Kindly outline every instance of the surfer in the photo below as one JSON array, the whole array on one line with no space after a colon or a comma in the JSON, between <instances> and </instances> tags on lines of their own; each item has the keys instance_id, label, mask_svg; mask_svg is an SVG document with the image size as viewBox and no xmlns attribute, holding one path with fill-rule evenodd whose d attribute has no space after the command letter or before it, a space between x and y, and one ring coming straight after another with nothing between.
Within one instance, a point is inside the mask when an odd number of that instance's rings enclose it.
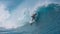
<instances>
[{"instance_id":1,"label":"surfer","mask_svg":"<svg viewBox=\"0 0 60 34\"><path fill-rule=\"evenodd\" d=\"M37 14L36 13L31 16L32 17L32 21L31 26L35 20Z\"/></svg>"}]
</instances>

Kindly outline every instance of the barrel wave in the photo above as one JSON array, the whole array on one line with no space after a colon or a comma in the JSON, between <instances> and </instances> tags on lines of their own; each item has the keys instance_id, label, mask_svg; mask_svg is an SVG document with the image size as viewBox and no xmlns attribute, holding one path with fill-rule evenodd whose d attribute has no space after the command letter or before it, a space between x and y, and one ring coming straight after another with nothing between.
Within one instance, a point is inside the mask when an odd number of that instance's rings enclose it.
<instances>
[{"instance_id":1,"label":"barrel wave","mask_svg":"<svg viewBox=\"0 0 60 34\"><path fill-rule=\"evenodd\" d=\"M50 3L52 4L48 4L47 6L44 5L37 8L36 13L37 15L34 23L31 25L28 23L22 27L19 27L15 29L10 30L6 30L2 32L7 32L5 34L60 34L60 5L58 4ZM3 34L5 33L1 33Z\"/></svg>"}]
</instances>

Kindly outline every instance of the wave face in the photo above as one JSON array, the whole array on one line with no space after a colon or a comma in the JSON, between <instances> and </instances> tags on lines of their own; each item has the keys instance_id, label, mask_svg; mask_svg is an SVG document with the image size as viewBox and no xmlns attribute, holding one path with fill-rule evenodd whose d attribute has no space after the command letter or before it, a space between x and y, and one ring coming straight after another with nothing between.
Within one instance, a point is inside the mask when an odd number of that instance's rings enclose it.
<instances>
[{"instance_id":1,"label":"wave face","mask_svg":"<svg viewBox=\"0 0 60 34\"><path fill-rule=\"evenodd\" d=\"M60 5L59 4L55 4L54 3L50 4L46 6L38 7L37 11L36 12L37 16L35 20L37 21L31 25L30 24L26 24L26 25L22 27L18 27L18 28L14 30L15 29L9 30L5 30L4 32L7 32L5 34L60 34ZM1 33L3 34L5 33Z\"/></svg>"},{"instance_id":2,"label":"wave face","mask_svg":"<svg viewBox=\"0 0 60 34\"><path fill-rule=\"evenodd\" d=\"M36 25L38 29L37 30L39 31L35 31L39 33L37 34L60 34L60 26L59 28L60 24L60 5L59 4L55 4L53 3L46 6L40 7L39 7L36 12L38 13L36 14L38 14L36 18L37 18L36 21Z\"/></svg>"}]
</instances>

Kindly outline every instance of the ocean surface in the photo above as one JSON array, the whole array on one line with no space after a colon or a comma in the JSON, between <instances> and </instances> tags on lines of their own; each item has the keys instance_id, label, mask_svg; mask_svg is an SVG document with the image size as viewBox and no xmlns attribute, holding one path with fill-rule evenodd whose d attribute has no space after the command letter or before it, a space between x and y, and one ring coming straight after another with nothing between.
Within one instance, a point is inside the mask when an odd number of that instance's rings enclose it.
<instances>
[{"instance_id":1,"label":"ocean surface","mask_svg":"<svg viewBox=\"0 0 60 34\"><path fill-rule=\"evenodd\" d=\"M48 4L47 6L44 5L37 8L36 12L37 16L36 15L35 21L32 25L28 23L21 27L19 27L15 29L16 28L10 29L0 28L0 34L60 34L60 5L59 4L51 3L52 4Z\"/></svg>"}]
</instances>

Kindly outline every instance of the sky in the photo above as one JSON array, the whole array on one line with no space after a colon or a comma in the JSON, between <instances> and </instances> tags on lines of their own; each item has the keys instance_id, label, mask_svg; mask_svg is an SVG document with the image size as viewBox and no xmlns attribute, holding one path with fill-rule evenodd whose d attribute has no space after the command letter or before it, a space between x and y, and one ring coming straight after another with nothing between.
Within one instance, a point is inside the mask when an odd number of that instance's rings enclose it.
<instances>
[{"instance_id":1,"label":"sky","mask_svg":"<svg viewBox=\"0 0 60 34\"><path fill-rule=\"evenodd\" d=\"M0 0L0 27L3 27L7 29L16 28L22 26L27 23L29 23L30 20L31 22L31 15L34 14L38 7L43 5L47 5L49 3L55 3L53 2L58 3L59 3L60 0Z\"/></svg>"}]
</instances>

